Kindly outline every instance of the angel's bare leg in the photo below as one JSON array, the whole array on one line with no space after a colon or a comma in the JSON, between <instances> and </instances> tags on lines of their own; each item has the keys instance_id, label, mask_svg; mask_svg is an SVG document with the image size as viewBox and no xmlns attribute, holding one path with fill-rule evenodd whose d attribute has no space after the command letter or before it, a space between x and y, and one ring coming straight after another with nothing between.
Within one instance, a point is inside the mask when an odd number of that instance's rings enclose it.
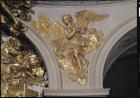
<instances>
[{"instance_id":1,"label":"angel's bare leg","mask_svg":"<svg viewBox=\"0 0 140 98\"><path fill-rule=\"evenodd\" d=\"M76 58L78 63L79 69L82 69L82 65L78 55L79 53L77 49L74 49L74 54Z\"/></svg>"}]
</instances>

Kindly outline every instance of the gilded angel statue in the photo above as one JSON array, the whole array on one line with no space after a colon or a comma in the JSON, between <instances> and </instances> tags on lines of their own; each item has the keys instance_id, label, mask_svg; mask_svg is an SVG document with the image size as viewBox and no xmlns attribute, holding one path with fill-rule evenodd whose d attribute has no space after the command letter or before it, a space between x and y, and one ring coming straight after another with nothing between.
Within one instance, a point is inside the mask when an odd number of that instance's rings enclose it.
<instances>
[{"instance_id":1,"label":"gilded angel statue","mask_svg":"<svg viewBox=\"0 0 140 98\"><path fill-rule=\"evenodd\" d=\"M83 11L78 11L75 15L75 21L71 15L66 15L62 16L62 21L64 25L60 24L60 22L53 22L46 18L48 20L46 23L50 25L43 29L41 29L45 23L45 22L41 22L42 26L38 27L36 26L40 24L40 20L38 18L38 22L32 21L31 23L31 27L32 26L41 33L42 33L41 30L48 29L42 34L46 35L47 38L49 33L55 36L55 39L52 40L50 44L56 56L57 61L60 68L69 70L69 78L74 81L76 81L80 84L82 85L86 84L87 80L87 72L88 74L87 68L89 63L88 60L84 59L86 54L91 52L97 48L99 48L100 44L102 41L103 37L103 33L95 28L88 28L89 23L100 21L108 17L108 15L104 15L98 14L94 12L86 10L81 10Z\"/></svg>"}]
</instances>

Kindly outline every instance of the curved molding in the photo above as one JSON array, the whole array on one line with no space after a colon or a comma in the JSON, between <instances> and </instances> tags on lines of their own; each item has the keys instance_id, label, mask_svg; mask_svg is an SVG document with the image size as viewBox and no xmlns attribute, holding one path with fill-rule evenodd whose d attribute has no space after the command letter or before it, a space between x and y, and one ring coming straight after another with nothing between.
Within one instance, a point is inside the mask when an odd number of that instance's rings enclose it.
<instances>
[{"instance_id":1,"label":"curved molding","mask_svg":"<svg viewBox=\"0 0 140 98\"><path fill-rule=\"evenodd\" d=\"M91 74L90 72L91 75L94 74L95 78L90 81L91 88L100 89L104 88L103 87L103 78L104 74L103 76L104 67L107 57L110 52L112 48L121 37L127 33L127 32L136 27L136 17L134 16L132 17L128 20L124 22L121 23L123 24L120 24L110 32L106 39L102 45L102 46L98 52L99 53L97 57L96 67L95 68L94 66L95 70L92 68L90 68L91 70L90 69ZM95 74L94 72L95 71Z\"/></svg>"},{"instance_id":2,"label":"curved molding","mask_svg":"<svg viewBox=\"0 0 140 98\"><path fill-rule=\"evenodd\" d=\"M118 57L120 57L123 53L127 51L133 47L137 45L137 43L133 43L135 44L132 44L125 48L125 49L121 51L117 54L116 55L114 59L112 59L110 63L108 64L110 65L105 66L104 69L105 69L103 74L105 79L105 76L111 66L115 61Z\"/></svg>"},{"instance_id":3,"label":"curved molding","mask_svg":"<svg viewBox=\"0 0 140 98\"><path fill-rule=\"evenodd\" d=\"M48 75L49 85L49 89L52 90L61 89L61 81L60 76L61 78L60 74L60 71L57 65L55 64L54 63L53 58L52 60L51 55L49 51L48 47L45 46L44 43L40 37L40 36L35 33L30 28L25 34L32 42L37 48L41 55L44 60L46 68L47 68ZM26 25L28 24L23 23Z\"/></svg>"},{"instance_id":4,"label":"curved molding","mask_svg":"<svg viewBox=\"0 0 140 98\"><path fill-rule=\"evenodd\" d=\"M123 54L125 53L123 52L129 51L131 51L131 47L133 50L134 46L135 48L137 44L136 39L137 35L136 37L137 28L135 28L133 29L128 32L118 40L116 44L112 47L111 51L108 56L106 62L104 66L104 73L103 74L105 79L105 76L111 66L116 59L118 59L118 57L119 57ZM128 53L126 54L130 54L132 52ZM134 53L133 51L132 54L133 53Z\"/></svg>"}]
</instances>

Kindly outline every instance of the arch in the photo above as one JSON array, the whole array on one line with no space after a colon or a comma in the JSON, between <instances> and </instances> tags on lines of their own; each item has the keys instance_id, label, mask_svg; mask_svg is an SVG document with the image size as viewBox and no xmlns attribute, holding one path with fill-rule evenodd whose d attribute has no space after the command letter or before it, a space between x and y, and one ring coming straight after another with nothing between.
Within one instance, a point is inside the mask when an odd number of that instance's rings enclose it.
<instances>
[{"instance_id":1,"label":"arch","mask_svg":"<svg viewBox=\"0 0 140 98\"><path fill-rule=\"evenodd\" d=\"M117 57L113 63L111 65L104 78L103 84L104 88L108 88L112 89L110 91L109 97L125 96L126 97L136 97L137 95L137 58L136 60L137 56L137 50L136 45L130 45L130 48L122 53L119 57Z\"/></svg>"},{"instance_id":2,"label":"arch","mask_svg":"<svg viewBox=\"0 0 140 98\"><path fill-rule=\"evenodd\" d=\"M137 31L136 32L137 28L135 28L133 29L128 32L117 41L117 42L112 48L107 58L104 68L104 74L103 72L104 78L106 74L111 66L115 61L117 59L125 52L129 50L131 50L131 48L135 47L136 49L137 41L136 43L137 40L136 39L137 35L136 37L137 33L136 35ZM135 52L134 50L133 52Z\"/></svg>"},{"instance_id":3,"label":"arch","mask_svg":"<svg viewBox=\"0 0 140 98\"><path fill-rule=\"evenodd\" d=\"M97 60L96 60L94 68L91 67L89 72L90 76L93 75L96 77L91 77L91 80L89 81L91 86L91 88L98 89L103 89L103 78L104 74L103 76L104 67L107 57L109 54L112 48L120 38L124 35L129 31L136 27L136 18L137 17L133 16L131 17L128 19L127 19L120 24L118 24L118 26L111 31L105 38L105 39L100 48L98 51L98 55L96 57Z\"/></svg>"},{"instance_id":4,"label":"arch","mask_svg":"<svg viewBox=\"0 0 140 98\"><path fill-rule=\"evenodd\" d=\"M30 28L29 29L25 34L31 41L36 47L43 59L45 63L45 65L47 69L48 73L47 71L48 75L48 83L49 81L48 89L53 90L60 90L62 87L61 82L62 84L61 80L60 76L61 77L60 71L57 65L55 63L53 58L52 60L52 56L48 48L45 44L40 36ZM26 23L22 21L25 25L29 27Z\"/></svg>"}]
</instances>

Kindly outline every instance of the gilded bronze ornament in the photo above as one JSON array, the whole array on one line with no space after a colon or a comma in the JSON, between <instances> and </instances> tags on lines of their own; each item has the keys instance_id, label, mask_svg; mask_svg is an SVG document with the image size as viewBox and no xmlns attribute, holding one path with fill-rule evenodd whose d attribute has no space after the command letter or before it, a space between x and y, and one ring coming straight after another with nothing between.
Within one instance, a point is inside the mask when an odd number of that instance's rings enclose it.
<instances>
[{"instance_id":1,"label":"gilded bronze ornament","mask_svg":"<svg viewBox=\"0 0 140 98\"><path fill-rule=\"evenodd\" d=\"M82 85L86 84L87 80L87 76L88 72L87 68L89 64L88 60L85 59L85 55L88 53L90 53L94 50L100 47L100 45L103 39L103 33L95 28L88 28L89 23L100 21L105 19L109 16L108 15L104 15L95 13L96 12L85 10L80 11L76 12L75 16L75 20L71 15L64 15L62 16L62 20L65 25L63 25L58 21L52 21L46 16L39 16L37 20L32 20L30 23L31 27L45 37L50 37L49 35L51 34L56 38L52 40L50 44L54 53L55 53L56 57L59 67L63 69L67 69L69 72L69 77L72 81L76 81L80 84Z\"/></svg>"},{"instance_id":2,"label":"gilded bronze ornament","mask_svg":"<svg viewBox=\"0 0 140 98\"><path fill-rule=\"evenodd\" d=\"M2 36L1 43L1 90L1 97L29 97L38 96L38 92L35 91L28 88L30 86L35 85L39 87L41 86L44 87L43 85L45 84L44 81L47 81L46 69L44 65L42 60L40 59L38 54L32 49L34 48L29 48L25 49L30 45L21 42L21 39L24 39L22 33L28 30L27 29L19 20L20 19L27 22L31 20L31 14L35 13L31 10L31 0L1 0L0 3L1 15L0 13L1 21L0 19L1 29L1 38ZM2 40L5 36L6 40ZM20 39L19 36L23 38Z\"/></svg>"},{"instance_id":3,"label":"gilded bronze ornament","mask_svg":"<svg viewBox=\"0 0 140 98\"><path fill-rule=\"evenodd\" d=\"M35 13L31 10L31 1L29 0L1 0L0 2L1 16L0 14L1 18L1 19L0 23L3 30L5 30L5 31L10 33L10 35L15 36L21 35L19 34L28 30L27 29L17 18L21 19L25 21L30 21L31 19L31 13Z\"/></svg>"},{"instance_id":4,"label":"gilded bronze ornament","mask_svg":"<svg viewBox=\"0 0 140 98\"><path fill-rule=\"evenodd\" d=\"M38 93L34 91L28 89L27 87L33 85L40 85L45 83L42 81L45 81L44 75L46 71L45 67L44 67L42 62L41 60L36 53L31 50L32 49L27 50L23 50L23 47L25 47L17 38L13 37L8 37L8 40L3 43L1 49L2 56L1 63L1 96L4 97L17 97L34 96L38 96Z\"/></svg>"}]
</instances>

